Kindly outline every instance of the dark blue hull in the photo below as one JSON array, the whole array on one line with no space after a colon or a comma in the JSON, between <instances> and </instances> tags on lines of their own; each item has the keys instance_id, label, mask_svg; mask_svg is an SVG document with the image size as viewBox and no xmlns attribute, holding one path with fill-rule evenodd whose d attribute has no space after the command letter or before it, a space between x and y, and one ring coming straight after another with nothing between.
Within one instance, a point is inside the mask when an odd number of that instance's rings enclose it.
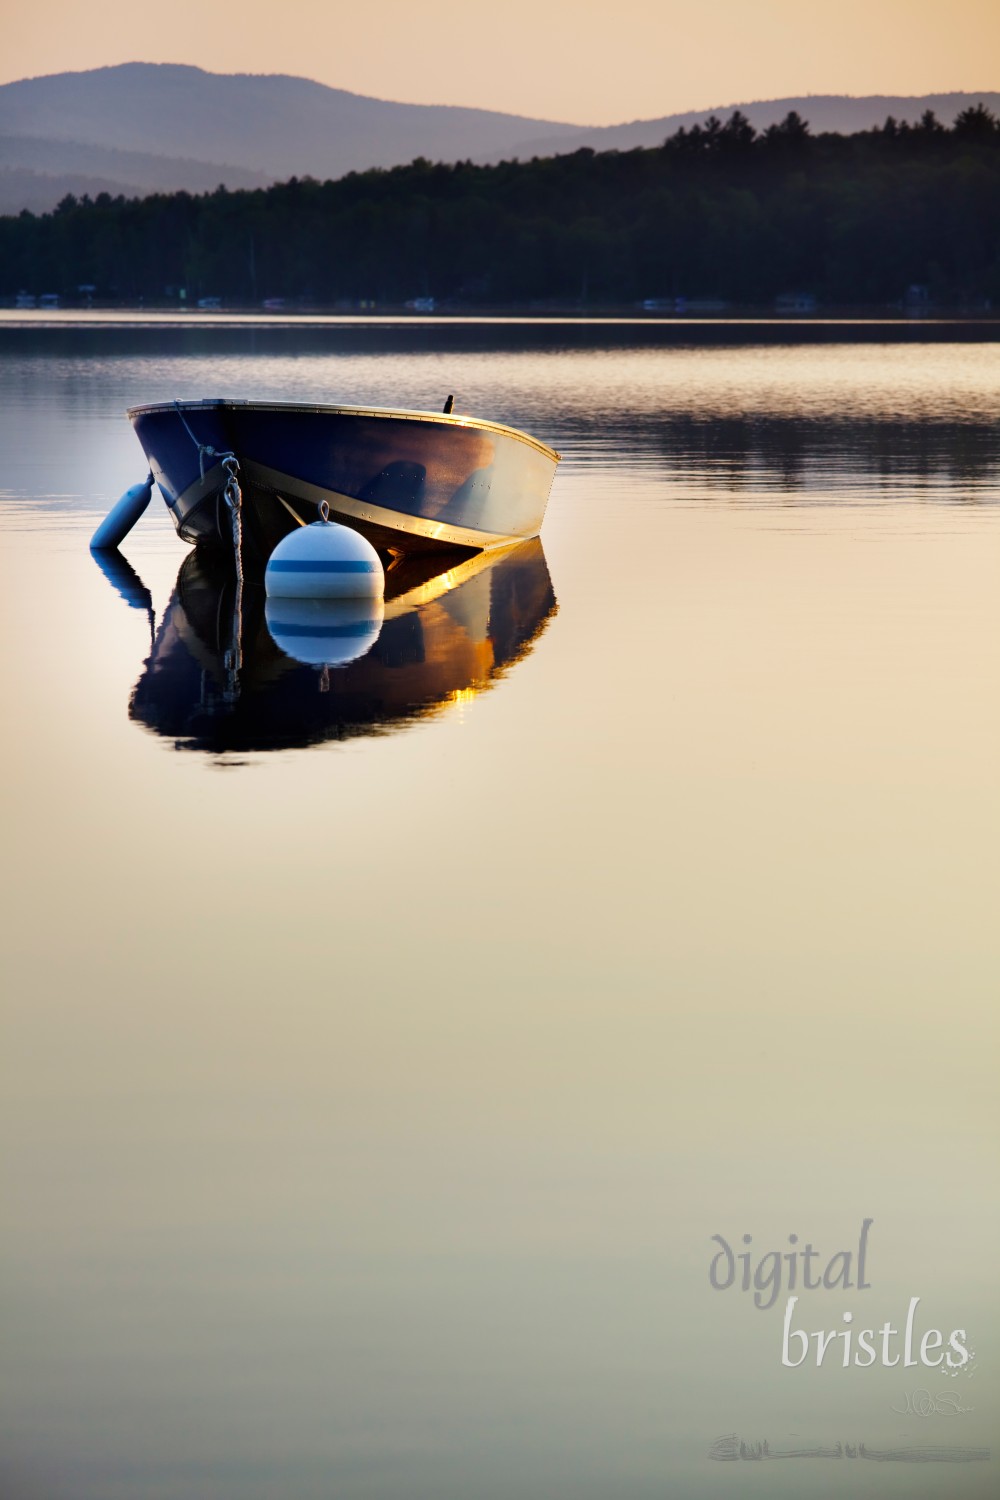
<instances>
[{"instance_id":1,"label":"dark blue hull","mask_svg":"<svg viewBox=\"0 0 1000 1500\"><path fill-rule=\"evenodd\" d=\"M470 551L508 545L538 535L559 456L554 451L515 429L467 417L407 411L219 400L137 407L128 412L179 533L187 542L230 546L230 519L221 495L226 477L219 455L235 454L243 500L245 548L265 560L280 538L299 524L315 520L320 502L327 501L332 517L363 533L381 551L402 553L454 548Z\"/></svg>"}]
</instances>

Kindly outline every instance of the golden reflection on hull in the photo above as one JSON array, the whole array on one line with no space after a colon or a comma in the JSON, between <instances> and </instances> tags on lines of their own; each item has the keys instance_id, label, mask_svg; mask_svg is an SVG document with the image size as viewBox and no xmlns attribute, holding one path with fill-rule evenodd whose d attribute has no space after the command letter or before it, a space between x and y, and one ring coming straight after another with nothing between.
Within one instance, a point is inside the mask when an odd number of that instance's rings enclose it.
<instances>
[{"instance_id":1,"label":"golden reflection on hull","mask_svg":"<svg viewBox=\"0 0 1000 1500\"><path fill-rule=\"evenodd\" d=\"M263 561L299 519L314 520L316 507L325 500L333 517L361 531L378 550L412 552L460 547L477 550L510 545L539 534L559 454L529 435L499 423L456 414L279 402L212 399L134 407L128 413L181 538L226 549L231 545L231 523L223 499L226 475L218 456L230 452L238 460L243 500L244 553Z\"/></svg>"},{"instance_id":2,"label":"golden reflection on hull","mask_svg":"<svg viewBox=\"0 0 1000 1500\"><path fill-rule=\"evenodd\" d=\"M534 539L504 550L451 559L452 566L437 572L443 557L400 559L388 569L384 614L377 636L361 657L343 665L317 666L297 661L277 644L267 626L263 588L251 582L243 590L240 640L235 641L233 617L234 589L231 571L194 552L180 567L177 584L129 706L130 718L183 747L218 753L285 748L394 730L486 690L531 647L557 606L540 541Z\"/></svg>"}]
</instances>

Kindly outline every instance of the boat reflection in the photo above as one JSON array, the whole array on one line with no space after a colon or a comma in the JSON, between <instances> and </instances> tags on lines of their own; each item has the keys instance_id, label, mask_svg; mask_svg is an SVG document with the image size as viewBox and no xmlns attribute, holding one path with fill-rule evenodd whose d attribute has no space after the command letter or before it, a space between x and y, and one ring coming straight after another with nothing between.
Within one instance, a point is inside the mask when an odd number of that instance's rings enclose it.
<instances>
[{"instance_id":1,"label":"boat reflection","mask_svg":"<svg viewBox=\"0 0 1000 1500\"><path fill-rule=\"evenodd\" d=\"M502 551L455 558L453 566L440 572L441 556L399 561L388 569L384 604L353 606L309 602L304 611L282 600L266 601L261 584L247 581L238 600L232 569L193 552L186 559L129 706L130 718L184 748L218 753L287 748L392 731L439 711L451 702L486 689L529 649L557 607L541 543L535 539Z\"/></svg>"}]
</instances>

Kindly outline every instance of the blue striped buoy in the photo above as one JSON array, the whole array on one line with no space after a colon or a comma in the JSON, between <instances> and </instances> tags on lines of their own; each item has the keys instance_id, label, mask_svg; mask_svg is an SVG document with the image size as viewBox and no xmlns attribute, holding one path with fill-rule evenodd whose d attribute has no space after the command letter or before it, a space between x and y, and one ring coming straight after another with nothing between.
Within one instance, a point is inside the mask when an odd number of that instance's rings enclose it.
<instances>
[{"instance_id":1,"label":"blue striped buoy","mask_svg":"<svg viewBox=\"0 0 1000 1500\"><path fill-rule=\"evenodd\" d=\"M380 599L384 591L384 572L378 554L364 537L347 527L329 521L329 507L325 501L320 504L320 520L291 533L282 539L271 554L265 570L265 589L268 596L290 598L335 599Z\"/></svg>"}]
</instances>

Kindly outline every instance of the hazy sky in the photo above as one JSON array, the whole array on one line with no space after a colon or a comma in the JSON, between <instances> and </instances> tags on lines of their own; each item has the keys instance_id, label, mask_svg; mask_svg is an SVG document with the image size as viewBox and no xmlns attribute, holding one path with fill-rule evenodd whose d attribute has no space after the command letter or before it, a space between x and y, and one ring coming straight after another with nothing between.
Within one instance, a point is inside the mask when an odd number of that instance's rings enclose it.
<instances>
[{"instance_id":1,"label":"hazy sky","mask_svg":"<svg viewBox=\"0 0 1000 1500\"><path fill-rule=\"evenodd\" d=\"M136 5L133 0L103 0L100 6L83 6L76 0L0 0L0 81L134 60L186 62L219 72L286 72L377 97L422 103L462 104L581 123L604 124L753 99L812 93L915 93L1000 87L1000 2L991 0L844 0L820 8L792 0L715 0L710 6L679 0L504 0L503 4L448 0L383 0L365 5L331 0L172 0L168 6Z\"/></svg>"}]
</instances>

